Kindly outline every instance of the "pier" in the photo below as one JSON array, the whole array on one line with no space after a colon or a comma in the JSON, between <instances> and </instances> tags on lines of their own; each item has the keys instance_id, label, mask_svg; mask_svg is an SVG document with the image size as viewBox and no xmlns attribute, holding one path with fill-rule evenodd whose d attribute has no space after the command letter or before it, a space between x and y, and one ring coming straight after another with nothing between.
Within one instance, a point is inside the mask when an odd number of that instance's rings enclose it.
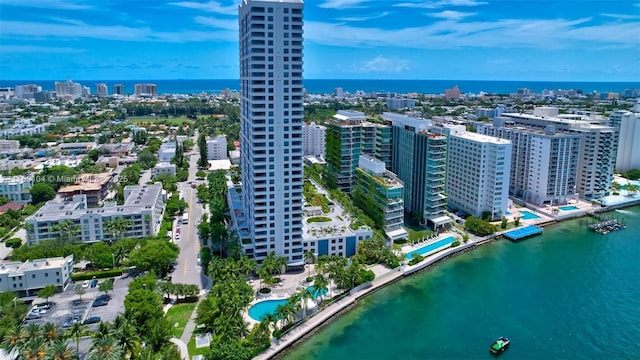
<instances>
[{"instance_id":1,"label":"pier","mask_svg":"<svg viewBox=\"0 0 640 360\"><path fill-rule=\"evenodd\" d=\"M596 214L591 214L599 221L588 225L589 230L604 234L626 228L626 226L624 223L620 223L617 218L608 218L604 216Z\"/></svg>"},{"instance_id":2,"label":"pier","mask_svg":"<svg viewBox=\"0 0 640 360\"><path fill-rule=\"evenodd\" d=\"M510 240L515 241L534 235L542 233L543 229L534 225L530 225L525 227L516 229L504 233L502 235Z\"/></svg>"}]
</instances>

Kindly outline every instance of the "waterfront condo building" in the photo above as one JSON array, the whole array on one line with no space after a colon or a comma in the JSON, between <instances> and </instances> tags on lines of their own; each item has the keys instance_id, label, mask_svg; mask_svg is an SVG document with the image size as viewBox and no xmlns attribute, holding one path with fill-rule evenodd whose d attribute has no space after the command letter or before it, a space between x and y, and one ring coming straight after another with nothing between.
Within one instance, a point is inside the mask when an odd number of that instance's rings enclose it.
<instances>
[{"instance_id":1,"label":"waterfront condo building","mask_svg":"<svg viewBox=\"0 0 640 360\"><path fill-rule=\"evenodd\" d=\"M431 120L413 118L398 114L385 112L382 117L392 123L393 146L392 159L392 171L404 182L404 206L406 215L412 218L416 223L425 224L436 230L452 222L451 218L446 216L447 206L447 197L445 193L446 155L447 139L440 128L432 127Z\"/></svg>"},{"instance_id":2,"label":"waterfront condo building","mask_svg":"<svg viewBox=\"0 0 640 360\"><path fill-rule=\"evenodd\" d=\"M511 141L480 134L463 131L452 131L448 138L446 191L448 195L448 202L450 207L480 218L484 212L489 213L492 220L497 220L506 215L508 204L508 196L512 147Z\"/></svg>"},{"instance_id":3,"label":"waterfront condo building","mask_svg":"<svg viewBox=\"0 0 640 360\"><path fill-rule=\"evenodd\" d=\"M144 83L142 84L135 84L134 88L135 94L136 96L141 97L156 97L157 95L157 84Z\"/></svg>"},{"instance_id":4,"label":"waterfront condo building","mask_svg":"<svg viewBox=\"0 0 640 360\"><path fill-rule=\"evenodd\" d=\"M125 86L122 84L114 84L112 88L112 91L113 95L125 95Z\"/></svg>"},{"instance_id":5,"label":"waterfront condo building","mask_svg":"<svg viewBox=\"0 0 640 360\"><path fill-rule=\"evenodd\" d=\"M359 162L360 153L373 156L384 162L387 169L391 168L391 126L367 122L365 114L361 112L350 110L339 110L327 124L326 143L326 157L325 180L330 188L337 188L350 195L355 182L355 172Z\"/></svg>"},{"instance_id":6,"label":"waterfront condo building","mask_svg":"<svg viewBox=\"0 0 640 360\"><path fill-rule=\"evenodd\" d=\"M509 191L509 195L526 202L530 202L539 206L544 205L560 205L568 203L569 199L577 198L576 186L581 136L576 134L560 133L556 131L554 126L550 125L543 130L530 129L516 126L510 122L506 122L502 119L495 119L493 124L480 122L475 124L478 133L510 140L513 146L512 153Z\"/></svg>"},{"instance_id":7,"label":"waterfront condo building","mask_svg":"<svg viewBox=\"0 0 640 360\"><path fill-rule=\"evenodd\" d=\"M55 200L49 201L34 214L25 219L25 225L27 240L30 245L46 240L62 239L70 242L74 241L88 243L103 241L111 241L122 238L135 238L152 236L156 235L160 227L165 206L166 194L160 182L151 185L135 186L125 186L124 191L125 201L123 205L118 205L114 202L107 202L102 208L89 208L86 194L73 195L71 199L61 201ZM115 233L109 230L108 222L117 218L122 218L128 221L127 227L121 232Z\"/></svg>"},{"instance_id":8,"label":"waterfront condo building","mask_svg":"<svg viewBox=\"0 0 640 360\"><path fill-rule=\"evenodd\" d=\"M510 113L505 113L501 116L519 126L534 129L544 130L549 125L554 126L557 132L580 135L581 138L577 177L577 191L580 197L588 200L601 198L610 194L615 167L619 133L617 127L591 123L585 120L576 120L526 114Z\"/></svg>"},{"instance_id":9,"label":"waterfront condo building","mask_svg":"<svg viewBox=\"0 0 640 360\"><path fill-rule=\"evenodd\" d=\"M359 166L356 170L356 183L352 194L354 204L362 209L375 223L377 227L384 231L387 238L391 241L406 239L408 235L404 227L403 184L397 176L390 171L386 170L384 162L368 155L361 154L359 158Z\"/></svg>"},{"instance_id":10,"label":"waterfront condo building","mask_svg":"<svg viewBox=\"0 0 640 360\"><path fill-rule=\"evenodd\" d=\"M366 118L363 112L349 110L339 110L327 124L326 143L326 164L324 177L327 184L330 188L336 188L350 195L355 178L355 170L358 165L359 157L361 152L362 132L361 124Z\"/></svg>"},{"instance_id":11,"label":"waterfront condo building","mask_svg":"<svg viewBox=\"0 0 640 360\"><path fill-rule=\"evenodd\" d=\"M287 258L289 265L303 265L302 220L303 154L302 124L303 114L303 0L242 0L239 9L239 22L241 117L241 129L240 133L242 178L242 203L251 246L245 248L245 253L260 262L272 251L277 255Z\"/></svg>"},{"instance_id":12,"label":"waterfront condo building","mask_svg":"<svg viewBox=\"0 0 640 360\"><path fill-rule=\"evenodd\" d=\"M615 111L611 113L611 125L619 127L619 141L616 160L616 171L621 172L625 172L631 169L640 169L640 113L635 113L627 111Z\"/></svg>"},{"instance_id":13,"label":"waterfront condo building","mask_svg":"<svg viewBox=\"0 0 640 360\"><path fill-rule=\"evenodd\" d=\"M303 153L306 156L318 156L325 157L326 133L326 127L324 126L315 124L315 122L311 122L310 124L304 124L303 127L303 146L304 144Z\"/></svg>"},{"instance_id":14,"label":"waterfront condo building","mask_svg":"<svg viewBox=\"0 0 640 360\"><path fill-rule=\"evenodd\" d=\"M102 83L98 84L96 84L96 95L99 97L107 97L108 95L108 89L106 84Z\"/></svg>"}]
</instances>

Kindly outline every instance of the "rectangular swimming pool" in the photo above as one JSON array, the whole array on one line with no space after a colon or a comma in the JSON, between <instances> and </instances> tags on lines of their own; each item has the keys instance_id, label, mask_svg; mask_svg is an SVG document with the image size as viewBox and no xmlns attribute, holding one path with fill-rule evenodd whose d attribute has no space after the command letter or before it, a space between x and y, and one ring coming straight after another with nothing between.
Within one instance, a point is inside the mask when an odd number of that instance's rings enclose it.
<instances>
[{"instance_id":1,"label":"rectangular swimming pool","mask_svg":"<svg viewBox=\"0 0 640 360\"><path fill-rule=\"evenodd\" d=\"M531 220L540 218L540 216L534 214L528 211L520 210L519 212L521 215L521 220Z\"/></svg>"},{"instance_id":2,"label":"rectangular swimming pool","mask_svg":"<svg viewBox=\"0 0 640 360\"><path fill-rule=\"evenodd\" d=\"M414 254L418 254L423 256L428 253L446 245L449 245L455 241L454 237L452 236L451 236L446 238L425 246L412 251L406 254L406 258L408 259L412 259L413 255Z\"/></svg>"},{"instance_id":3,"label":"rectangular swimming pool","mask_svg":"<svg viewBox=\"0 0 640 360\"><path fill-rule=\"evenodd\" d=\"M558 208L559 210L564 211L579 210L579 208L575 206L569 205L571 206L563 206Z\"/></svg>"}]
</instances>

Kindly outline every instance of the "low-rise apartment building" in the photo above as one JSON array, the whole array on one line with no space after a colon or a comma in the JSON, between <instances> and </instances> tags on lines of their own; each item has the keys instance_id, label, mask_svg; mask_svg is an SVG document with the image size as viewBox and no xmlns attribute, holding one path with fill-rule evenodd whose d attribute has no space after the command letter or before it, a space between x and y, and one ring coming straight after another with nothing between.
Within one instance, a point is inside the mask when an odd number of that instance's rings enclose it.
<instances>
[{"instance_id":1,"label":"low-rise apartment building","mask_svg":"<svg viewBox=\"0 0 640 360\"><path fill-rule=\"evenodd\" d=\"M88 208L86 194L74 195L70 200L56 201L49 201L34 214L25 219L25 228L27 232L27 240L30 245L41 241L61 238L66 240L87 243L102 241L112 241L124 237L136 238L156 235L161 223L166 201L166 194L159 182L151 185L133 186L127 186L124 190L125 201L123 205L118 205L114 202L108 202L101 208ZM116 218L124 218L130 223L122 233L116 234L109 233L105 228L105 223ZM64 222L68 226L59 226Z\"/></svg>"},{"instance_id":2,"label":"low-rise apartment building","mask_svg":"<svg viewBox=\"0 0 640 360\"><path fill-rule=\"evenodd\" d=\"M73 196L82 194L86 196L87 206L91 208L96 207L105 199L109 192L110 186L114 177L114 173L89 174L82 174L77 177L75 184L62 187L58 190L58 194L62 199L71 200Z\"/></svg>"},{"instance_id":3,"label":"low-rise apartment building","mask_svg":"<svg viewBox=\"0 0 640 360\"><path fill-rule=\"evenodd\" d=\"M31 176L15 176L7 177L0 175L0 196L5 196L12 202L18 202L27 203L31 202L31 197L30 190L34 183L34 178Z\"/></svg>"},{"instance_id":4,"label":"low-rise apartment building","mask_svg":"<svg viewBox=\"0 0 640 360\"><path fill-rule=\"evenodd\" d=\"M35 296L39 290L50 285L54 285L60 290L64 290L71 281L71 275L73 268L73 264L74 258L72 254L66 257L60 257L21 262L12 262L0 263L0 292L16 292L20 296Z\"/></svg>"}]
</instances>

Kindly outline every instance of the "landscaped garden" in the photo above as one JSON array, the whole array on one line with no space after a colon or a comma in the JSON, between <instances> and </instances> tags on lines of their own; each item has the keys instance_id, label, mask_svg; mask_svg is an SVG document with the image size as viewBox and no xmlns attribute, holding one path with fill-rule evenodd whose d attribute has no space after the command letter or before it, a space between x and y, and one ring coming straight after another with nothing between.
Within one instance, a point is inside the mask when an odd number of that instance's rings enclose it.
<instances>
[{"instance_id":1,"label":"landscaped garden","mask_svg":"<svg viewBox=\"0 0 640 360\"><path fill-rule=\"evenodd\" d=\"M328 217L312 217L307 220L308 223L313 223L326 222L330 222L332 219Z\"/></svg>"}]
</instances>

